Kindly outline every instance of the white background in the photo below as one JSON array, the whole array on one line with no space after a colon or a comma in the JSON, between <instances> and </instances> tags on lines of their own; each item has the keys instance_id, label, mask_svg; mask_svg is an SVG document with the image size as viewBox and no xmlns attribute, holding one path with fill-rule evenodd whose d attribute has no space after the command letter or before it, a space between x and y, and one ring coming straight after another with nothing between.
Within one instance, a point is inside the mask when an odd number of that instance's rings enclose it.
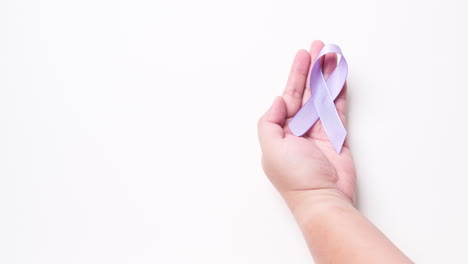
<instances>
[{"instance_id":1,"label":"white background","mask_svg":"<svg viewBox=\"0 0 468 264\"><path fill-rule=\"evenodd\" d=\"M306 48L314 38L339 44L349 62L349 136L359 176L359 209L417 263L468 263L468 166L467 39L468 25L466 0L429 1L336 1L144 1L138 0L4 1L0 1L0 263L312 263L300 233L286 207L261 170L255 122L283 89L292 58L298 48Z\"/></svg>"}]
</instances>

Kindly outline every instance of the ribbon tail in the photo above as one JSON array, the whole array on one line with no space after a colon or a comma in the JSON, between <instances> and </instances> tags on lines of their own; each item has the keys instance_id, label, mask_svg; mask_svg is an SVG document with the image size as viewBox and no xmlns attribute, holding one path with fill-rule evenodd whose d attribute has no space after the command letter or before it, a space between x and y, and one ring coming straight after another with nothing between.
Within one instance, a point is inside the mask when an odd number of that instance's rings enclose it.
<instances>
[{"instance_id":1,"label":"ribbon tail","mask_svg":"<svg viewBox=\"0 0 468 264\"><path fill-rule=\"evenodd\" d=\"M290 121L288 125L292 133L296 136L301 136L305 134L315 123L318 120L319 116L317 112L316 107L313 100L308 100L296 114Z\"/></svg>"}]
</instances>

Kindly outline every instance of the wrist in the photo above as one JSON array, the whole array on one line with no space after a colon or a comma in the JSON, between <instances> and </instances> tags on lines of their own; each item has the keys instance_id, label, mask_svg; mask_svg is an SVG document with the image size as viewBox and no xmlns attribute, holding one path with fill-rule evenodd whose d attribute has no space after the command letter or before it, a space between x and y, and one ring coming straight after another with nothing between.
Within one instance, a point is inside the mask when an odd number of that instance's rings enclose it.
<instances>
[{"instance_id":1,"label":"wrist","mask_svg":"<svg viewBox=\"0 0 468 264\"><path fill-rule=\"evenodd\" d=\"M311 224L311 220L316 221L328 221L326 220L338 212L348 211L350 210L354 211L355 209L351 200L339 190L330 188L325 189L301 190L284 192L283 197L294 216L300 227L303 228L307 225Z\"/></svg>"}]
</instances>

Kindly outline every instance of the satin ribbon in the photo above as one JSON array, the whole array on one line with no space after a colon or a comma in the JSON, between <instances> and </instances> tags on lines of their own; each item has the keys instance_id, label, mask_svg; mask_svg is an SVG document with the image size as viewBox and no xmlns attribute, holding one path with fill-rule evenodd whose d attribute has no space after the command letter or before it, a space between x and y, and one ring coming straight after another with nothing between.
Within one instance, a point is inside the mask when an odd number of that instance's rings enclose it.
<instances>
[{"instance_id":1,"label":"satin ribbon","mask_svg":"<svg viewBox=\"0 0 468 264\"><path fill-rule=\"evenodd\" d=\"M348 71L348 66L340 48L334 44L328 44L322 48L315 62L312 67L310 74L310 83L311 97L289 122L289 127L292 133L297 136L301 136L307 132L317 121L320 118L325 131L332 145L338 154L340 154L347 132L342 123L334 104L334 101L342 89L346 80ZM335 53L341 56L340 60L333 72L325 79L322 71L321 58L330 53Z\"/></svg>"}]
</instances>

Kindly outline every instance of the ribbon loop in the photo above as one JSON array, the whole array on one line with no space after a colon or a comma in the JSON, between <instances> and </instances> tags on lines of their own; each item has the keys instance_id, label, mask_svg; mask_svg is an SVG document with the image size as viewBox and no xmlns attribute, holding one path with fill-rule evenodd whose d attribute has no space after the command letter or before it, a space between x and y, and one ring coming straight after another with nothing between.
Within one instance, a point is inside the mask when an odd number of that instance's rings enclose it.
<instances>
[{"instance_id":1,"label":"ribbon loop","mask_svg":"<svg viewBox=\"0 0 468 264\"><path fill-rule=\"evenodd\" d=\"M348 66L340 48L334 44L328 44L323 47L311 69L310 76L310 88L312 96L302 107L290 121L289 126L292 133L297 136L301 136L307 132L317 121L320 118L325 131L332 145L337 153L340 153L347 133L342 123L334 104L334 101L342 89L346 80L348 72ZM320 59L328 53L335 53L341 56L340 60L335 69L326 80L323 74Z\"/></svg>"}]
</instances>

